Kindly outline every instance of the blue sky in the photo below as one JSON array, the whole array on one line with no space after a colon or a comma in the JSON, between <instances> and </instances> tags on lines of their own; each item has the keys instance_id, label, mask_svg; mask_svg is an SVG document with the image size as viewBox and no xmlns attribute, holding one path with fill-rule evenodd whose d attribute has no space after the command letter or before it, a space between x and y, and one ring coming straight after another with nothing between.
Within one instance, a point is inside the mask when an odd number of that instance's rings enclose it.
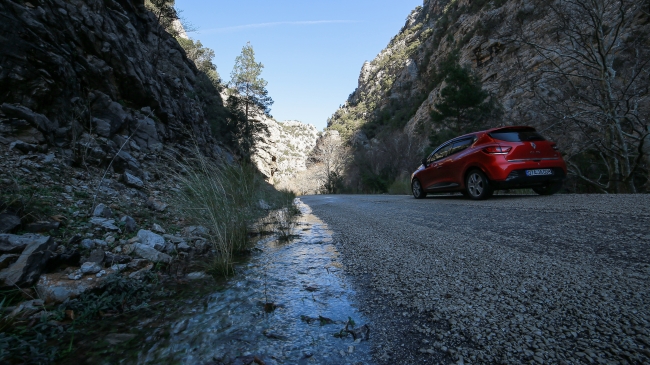
<instances>
[{"instance_id":1,"label":"blue sky","mask_svg":"<svg viewBox=\"0 0 650 365\"><path fill-rule=\"evenodd\" d=\"M322 1L304 0L251 0L247 1L201 0L176 0L176 7L182 11L181 16L198 30L188 34L216 52L214 62L223 80L228 82L235 59L241 52L243 46L250 41L255 51L257 61L265 65L262 77L268 81L268 90L275 103L271 108L271 114L278 120L297 120L315 125L321 131L326 125L326 121L356 88L359 74L364 61L373 59L388 43L404 24L407 17L415 7L422 4L422 0L326 0Z\"/></svg>"}]
</instances>

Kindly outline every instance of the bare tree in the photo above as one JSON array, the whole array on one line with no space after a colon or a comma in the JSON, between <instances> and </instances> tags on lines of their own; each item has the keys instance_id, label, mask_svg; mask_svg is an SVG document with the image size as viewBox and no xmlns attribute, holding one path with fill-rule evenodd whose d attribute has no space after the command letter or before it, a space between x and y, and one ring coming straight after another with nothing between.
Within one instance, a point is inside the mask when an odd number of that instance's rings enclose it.
<instances>
[{"instance_id":1,"label":"bare tree","mask_svg":"<svg viewBox=\"0 0 650 365\"><path fill-rule=\"evenodd\" d=\"M343 185L343 172L345 168L347 160L349 154L342 141L337 131L330 130L325 132L318 141L311 158L313 164L316 165L316 176L320 183L321 192L326 193L339 193Z\"/></svg>"},{"instance_id":2,"label":"bare tree","mask_svg":"<svg viewBox=\"0 0 650 365\"><path fill-rule=\"evenodd\" d=\"M635 0L555 0L550 6L551 33L544 39L538 34L526 37L523 31L519 40L533 48L543 61L537 70L531 72L541 72L541 78L535 82L533 88L537 97L545 107L545 112L556 126L563 126L566 131L579 135L581 143L575 146L567 159L571 173L583 181L604 192L620 193L624 192L635 193L643 174L647 174L644 143L647 143L650 130L648 97L650 49L648 40L647 17L642 11L647 5Z\"/></svg>"}]
</instances>

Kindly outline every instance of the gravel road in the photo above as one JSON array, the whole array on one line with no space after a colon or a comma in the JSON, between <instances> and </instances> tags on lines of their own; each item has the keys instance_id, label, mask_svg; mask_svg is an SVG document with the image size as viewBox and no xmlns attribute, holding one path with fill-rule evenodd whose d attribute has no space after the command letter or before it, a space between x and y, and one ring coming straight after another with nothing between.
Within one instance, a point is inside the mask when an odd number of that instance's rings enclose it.
<instances>
[{"instance_id":1,"label":"gravel road","mask_svg":"<svg viewBox=\"0 0 650 365\"><path fill-rule=\"evenodd\" d=\"M496 196L486 201L471 201L458 196L435 196L421 201L405 196L320 195L300 197L334 232L334 239L346 271L353 276L362 310L371 320L375 359L378 364L456 363L461 364L521 364L650 364L650 195L614 195Z\"/></svg>"}]
</instances>

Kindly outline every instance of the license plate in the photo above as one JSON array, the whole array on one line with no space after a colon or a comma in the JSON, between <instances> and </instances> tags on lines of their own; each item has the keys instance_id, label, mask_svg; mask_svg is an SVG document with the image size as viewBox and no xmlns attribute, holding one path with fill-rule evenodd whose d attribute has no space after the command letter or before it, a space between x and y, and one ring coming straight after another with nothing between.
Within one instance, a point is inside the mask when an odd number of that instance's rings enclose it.
<instances>
[{"instance_id":1,"label":"license plate","mask_svg":"<svg viewBox=\"0 0 650 365\"><path fill-rule=\"evenodd\" d=\"M526 175L529 176L536 176L553 175L553 171L550 169L536 169L532 170L526 170Z\"/></svg>"}]
</instances>

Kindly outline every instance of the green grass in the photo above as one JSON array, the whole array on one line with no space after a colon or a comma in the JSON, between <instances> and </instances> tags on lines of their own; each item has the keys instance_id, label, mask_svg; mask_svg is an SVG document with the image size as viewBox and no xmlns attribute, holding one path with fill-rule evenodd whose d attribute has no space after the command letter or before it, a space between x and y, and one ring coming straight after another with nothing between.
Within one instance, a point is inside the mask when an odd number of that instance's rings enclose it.
<instances>
[{"instance_id":1,"label":"green grass","mask_svg":"<svg viewBox=\"0 0 650 365\"><path fill-rule=\"evenodd\" d=\"M249 228L256 219L260 218L266 213L260 207L259 201L263 200L273 208L289 207L296 195L287 191L279 192L266 183L255 167L247 164L228 164L218 163L203 156L199 151L195 151L195 157L181 161L173 177L181 188L175 198L175 204L184 216L189 218L193 224L202 225L210 230L210 240L217 256L211 261L208 272L216 276L227 276L233 273L233 256L250 248Z\"/></svg>"}]
</instances>

